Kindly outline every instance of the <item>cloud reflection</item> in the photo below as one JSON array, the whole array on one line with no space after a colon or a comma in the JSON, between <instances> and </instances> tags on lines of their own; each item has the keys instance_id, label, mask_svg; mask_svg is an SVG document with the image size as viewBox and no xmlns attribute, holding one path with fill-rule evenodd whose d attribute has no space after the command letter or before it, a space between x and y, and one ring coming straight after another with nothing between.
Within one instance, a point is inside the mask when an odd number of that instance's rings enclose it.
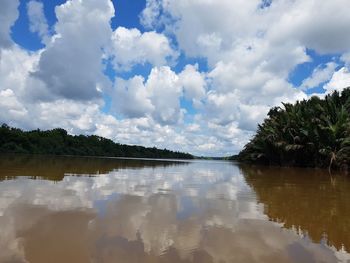
<instances>
[{"instance_id":1,"label":"cloud reflection","mask_svg":"<svg viewBox=\"0 0 350 263\"><path fill-rule=\"evenodd\" d=\"M30 180L25 177L0 182L0 262L170 262L313 262L336 262L340 256L327 246L313 243L306 238L302 238L293 231L281 228L279 224L268 221L268 217L264 214L264 207L257 202L255 192L246 184L245 179L238 167L226 162L192 162L187 165L173 165L138 168L126 167L95 176L77 176L67 172L61 181Z\"/></svg>"}]
</instances>

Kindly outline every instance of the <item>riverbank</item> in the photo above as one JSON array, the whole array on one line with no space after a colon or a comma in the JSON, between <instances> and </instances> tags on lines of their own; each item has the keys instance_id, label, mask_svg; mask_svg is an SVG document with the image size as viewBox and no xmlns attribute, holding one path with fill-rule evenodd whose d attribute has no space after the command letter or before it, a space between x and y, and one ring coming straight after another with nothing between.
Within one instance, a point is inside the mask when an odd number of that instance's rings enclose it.
<instances>
[{"instance_id":1,"label":"riverbank","mask_svg":"<svg viewBox=\"0 0 350 263\"><path fill-rule=\"evenodd\" d=\"M142 146L128 145L116 143L109 139L94 135L70 135L66 130L58 128L56 129L44 131L39 130L25 131L3 124L0 128L0 153L42 154L55 155L91 156L120 157L147 158L172 159L194 159L193 155L186 153L164 149L151 148Z\"/></svg>"},{"instance_id":2,"label":"riverbank","mask_svg":"<svg viewBox=\"0 0 350 263\"><path fill-rule=\"evenodd\" d=\"M262 124L258 126L257 133L238 155L230 158L241 162L279 166L315 167L333 169L348 169L350 162L350 88L346 88L340 93L335 91L331 94L327 95L324 99L314 96L307 100L299 101L294 104L283 103L283 107L275 107L270 110L267 117Z\"/></svg>"}]
</instances>

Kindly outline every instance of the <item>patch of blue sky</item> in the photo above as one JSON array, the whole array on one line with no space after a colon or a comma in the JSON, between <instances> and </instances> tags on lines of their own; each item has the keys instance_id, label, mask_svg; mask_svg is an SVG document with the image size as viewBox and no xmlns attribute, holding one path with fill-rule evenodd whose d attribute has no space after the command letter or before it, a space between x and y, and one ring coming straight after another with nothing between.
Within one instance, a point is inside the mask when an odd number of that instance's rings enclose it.
<instances>
[{"instance_id":1,"label":"patch of blue sky","mask_svg":"<svg viewBox=\"0 0 350 263\"><path fill-rule=\"evenodd\" d=\"M208 70L208 66L207 59L203 58L196 58L186 57L184 53L182 51L181 53L176 64L173 68L173 70L177 73L181 72L185 67L185 66L189 64L193 65L197 64L198 66L198 71L201 72L207 72Z\"/></svg>"},{"instance_id":2,"label":"patch of blue sky","mask_svg":"<svg viewBox=\"0 0 350 263\"><path fill-rule=\"evenodd\" d=\"M340 56L336 54L328 55L321 55L311 49L307 49L307 54L311 59L310 61L298 65L289 75L288 81L296 87L300 86L304 80L311 76L314 70L318 67L325 67L326 64L333 61L339 64L341 64L339 60ZM307 94L318 93L324 93L323 85L326 83L324 82L315 87L314 87L305 91Z\"/></svg>"},{"instance_id":3,"label":"patch of blue sky","mask_svg":"<svg viewBox=\"0 0 350 263\"><path fill-rule=\"evenodd\" d=\"M44 46L41 42L40 37L35 33L30 32L29 27L29 20L27 12L27 5L31 0L21 0L18 10L19 10L19 16L12 28L12 38L17 44L26 49L31 51L35 51L43 48ZM137 28L141 31L143 31L143 27L140 25L139 18L139 14L145 6L145 0L129 1L131 0L114 0L113 2L116 14L116 16L112 18L111 22L111 26L113 30L119 26L122 26L128 28ZM49 28L53 28L54 24L58 21L55 12L55 7L62 4L66 2L66 0L51 0L49 1L43 1L44 10L45 16L47 20Z\"/></svg>"},{"instance_id":4,"label":"patch of blue sky","mask_svg":"<svg viewBox=\"0 0 350 263\"><path fill-rule=\"evenodd\" d=\"M35 51L43 48L44 46L41 42L41 40L37 34L32 33L29 29L29 19L27 13L27 3L30 1L20 1L20 4L18 8L19 14L19 16L17 20L11 29L11 36L14 42L26 49L31 51Z\"/></svg>"},{"instance_id":5,"label":"patch of blue sky","mask_svg":"<svg viewBox=\"0 0 350 263\"><path fill-rule=\"evenodd\" d=\"M22 47L30 51L35 51L43 48L45 46L41 41L40 37L36 33L32 33L29 28L29 18L27 12L27 5L31 0L21 0L18 8L19 16L14 25L12 26L11 33L13 41ZM52 29L57 20L55 12L55 7L62 4L66 2L66 0L51 0L49 1L44 1L43 4L44 8L44 12L49 28Z\"/></svg>"},{"instance_id":6,"label":"patch of blue sky","mask_svg":"<svg viewBox=\"0 0 350 263\"><path fill-rule=\"evenodd\" d=\"M323 87L325 83L326 82L322 83L316 87L311 88L305 91L305 93L309 95L314 94L322 94L326 91L325 90Z\"/></svg>"},{"instance_id":7,"label":"patch of blue sky","mask_svg":"<svg viewBox=\"0 0 350 263\"><path fill-rule=\"evenodd\" d=\"M108 95L104 93L103 96L104 104L102 108L101 109L102 112L107 114L110 113L111 113L112 101L112 100L111 96Z\"/></svg>"},{"instance_id":8,"label":"patch of blue sky","mask_svg":"<svg viewBox=\"0 0 350 263\"><path fill-rule=\"evenodd\" d=\"M57 21L56 13L55 12L55 8L56 6L64 4L66 1L67 0L51 0L49 1L43 1L42 4L43 2L45 16L49 27L53 27ZM29 2L29 0L24 0L27 2Z\"/></svg>"},{"instance_id":9,"label":"patch of blue sky","mask_svg":"<svg viewBox=\"0 0 350 263\"><path fill-rule=\"evenodd\" d=\"M130 69L126 70L121 69L116 71L113 65L112 58L108 58L110 59L105 59L103 62L105 68L104 69L104 74L113 82L114 82L116 78L121 78L127 80L134 77L135 76L143 76L146 81L153 67L150 63L139 64L133 65Z\"/></svg>"},{"instance_id":10,"label":"patch of blue sky","mask_svg":"<svg viewBox=\"0 0 350 263\"><path fill-rule=\"evenodd\" d=\"M142 76L145 78L145 82L146 81L153 67L150 63L147 63L143 64L138 64L132 67L132 69L127 71L122 71L116 72L116 77L117 77L125 79L129 79L135 76Z\"/></svg>"},{"instance_id":11,"label":"patch of blue sky","mask_svg":"<svg viewBox=\"0 0 350 263\"><path fill-rule=\"evenodd\" d=\"M111 21L111 26L113 30L120 26L128 28L136 28L140 30L143 33L144 29L141 25L139 19L139 15L142 11L145 8L146 4L145 0L138 0L134 1L126 0L112 0L115 10L115 16Z\"/></svg>"},{"instance_id":12,"label":"patch of blue sky","mask_svg":"<svg viewBox=\"0 0 350 263\"><path fill-rule=\"evenodd\" d=\"M110 58L106 59L103 60L104 69L104 73L109 79L109 80L113 82L115 78L115 71L112 64L112 59Z\"/></svg>"},{"instance_id":13,"label":"patch of blue sky","mask_svg":"<svg viewBox=\"0 0 350 263\"><path fill-rule=\"evenodd\" d=\"M184 122L188 124L193 122L193 116L198 112L194 107L192 101L185 99L187 98L182 97L180 100L180 104L181 108L186 110L186 112Z\"/></svg>"}]
</instances>

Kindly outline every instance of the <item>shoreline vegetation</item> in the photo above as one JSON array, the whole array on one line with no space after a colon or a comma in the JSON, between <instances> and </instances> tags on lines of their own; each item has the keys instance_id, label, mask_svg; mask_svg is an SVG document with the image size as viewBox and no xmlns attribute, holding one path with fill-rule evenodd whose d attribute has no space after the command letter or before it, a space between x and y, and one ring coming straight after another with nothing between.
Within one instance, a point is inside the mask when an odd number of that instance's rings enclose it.
<instances>
[{"instance_id":1,"label":"shoreline vegetation","mask_svg":"<svg viewBox=\"0 0 350 263\"><path fill-rule=\"evenodd\" d=\"M294 104L287 103L283 103L283 107L275 107L270 110L267 117L262 124L258 126L256 134L238 155L229 158L243 163L247 163L281 166L314 167L321 168L349 170L350 161L350 86L340 93L336 91L328 95L326 95L324 99L314 96L307 100L298 101Z\"/></svg>"},{"instance_id":2,"label":"shoreline vegetation","mask_svg":"<svg viewBox=\"0 0 350 263\"><path fill-rule=\"evenodd\" d=\"M40 154L49 155L59 155L113 157L147 158L166 159L194 159L194 156L188 153L172 151L165 149L149 148L141 146L126 145L113 142L112 140L94 135L87 136L83 135L69 135L66 130L60 128L44 131L40 130L24 131L20 129L11 127L6 124L2 124L0 128L0 153Z\"/></svg>"}]
</instances>

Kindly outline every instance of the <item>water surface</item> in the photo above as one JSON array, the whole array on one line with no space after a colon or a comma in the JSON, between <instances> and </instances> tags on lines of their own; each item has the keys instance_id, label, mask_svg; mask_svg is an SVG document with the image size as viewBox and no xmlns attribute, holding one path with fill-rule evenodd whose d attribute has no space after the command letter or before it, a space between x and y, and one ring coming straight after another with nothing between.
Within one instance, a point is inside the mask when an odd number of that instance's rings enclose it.
<instances>
[{"instance_id":1,"label":"water surface","mask_svg":"<svg viewBox=\"0 0 350 263\"><path fill-rule=\"evenodd\" d=\"M126 262L130 263L157 262L171 263L180 262L216 263L231 262L350 262L350 181L347 175L331 175L321 170L239 166L231 162L215 161L177 161L127 160L108 158L42 157L13 155L0 155L0 262L27 262L36 263L75 262Z\"/></svg>"}]
</instances>

